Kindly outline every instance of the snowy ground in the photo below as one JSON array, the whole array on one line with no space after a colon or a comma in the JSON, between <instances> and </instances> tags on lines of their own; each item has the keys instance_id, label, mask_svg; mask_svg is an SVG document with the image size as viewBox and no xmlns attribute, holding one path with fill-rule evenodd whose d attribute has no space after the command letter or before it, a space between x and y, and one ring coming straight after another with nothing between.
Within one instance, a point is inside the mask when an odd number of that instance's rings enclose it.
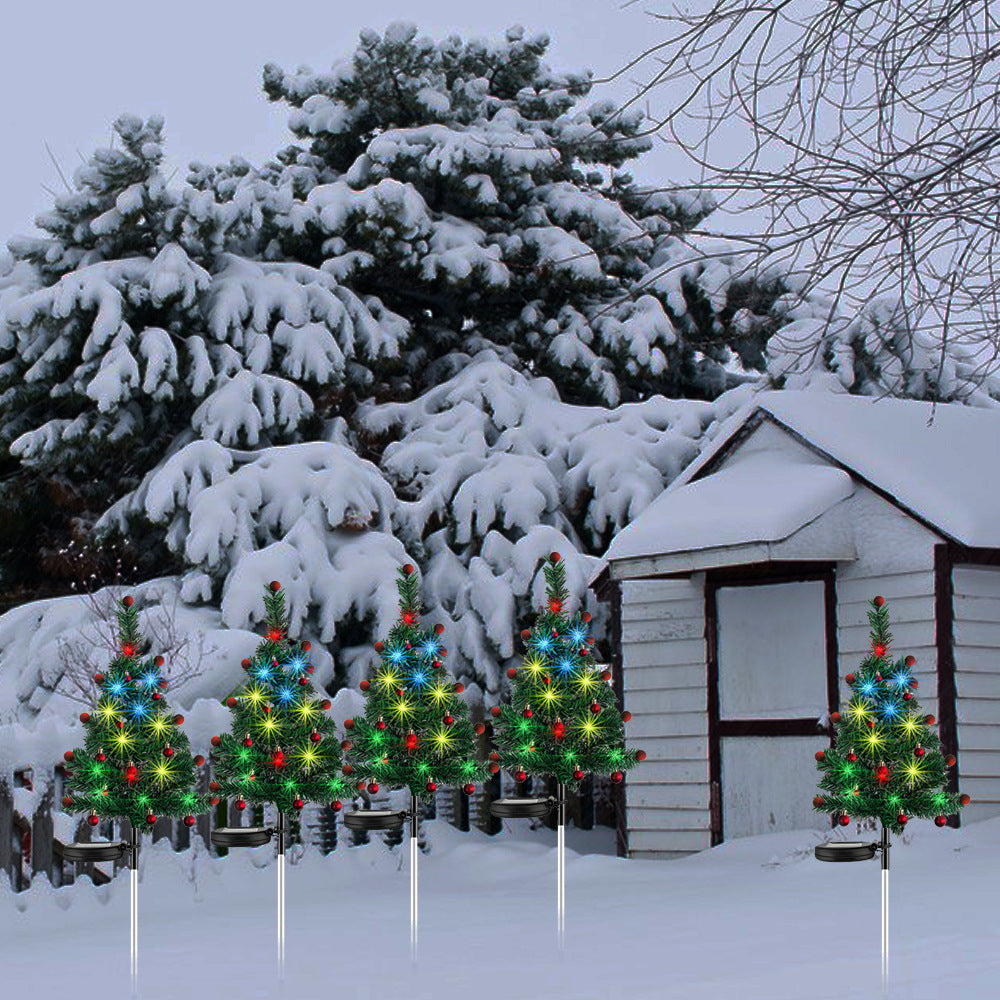
<instances>
[{"instance_id":1,"label":"snowy ground","mask_svg":"<svg viewBox=\"0 0 1000 1000\"><path fill-rule=\"evenodd\" d=\"M376 845L306 857L287 873L287 979L282 993L275 974L275 870L268 848L233 853L226 859L171 853L164 843L145 850L140 895L140 969L143 1000L368 997L604 1000L611 997L757 1000L872 998L879 996L879 863L824 865L811 857L819 833L797 832L738 840L700 855L673 862L623 861L602 853L570 853L567 863L567 947L561 958L555 947L555 858L549 833L491 838L429 823L433 851L420 859L420 955L415 966L409 958L408 854ZM944 997L977 1000L997 997L996 904L1000 827L999 818L952 832L922 824L894 850L891 892L892 998L919 1000ZM0 899L0 944L4 984L19 996L91 998L128 996L128 873L107 887L40 888ZM580 851L608 849L607 832L569 834Z\"/></svg>"}]
</instances>

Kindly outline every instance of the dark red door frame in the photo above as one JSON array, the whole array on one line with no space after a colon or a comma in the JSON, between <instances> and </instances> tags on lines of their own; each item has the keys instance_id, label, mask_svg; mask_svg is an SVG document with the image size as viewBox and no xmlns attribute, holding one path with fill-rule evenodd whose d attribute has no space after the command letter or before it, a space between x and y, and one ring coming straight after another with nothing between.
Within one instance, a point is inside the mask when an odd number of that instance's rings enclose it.
<instances>
[{"instance_id":1,"label":"dark red door frame","mask_svg":"<svg viewBox=\"0 0 1000 1000\"><path fill-rule=\"evenodd\" d=\"M719 697L718 625L717 591L722 587L747 586L814 581L822 581L824 585L827 690L828 712L839 708L839 672L837 634L835 567L831 562L773 562L710 570L706 572L704 588L710 800L710 830L712 847L722 843L724 838L721 780L721 739L728 736L823 736L815 718L735 720L720 720Z\"/></svg>"}]
</instances>

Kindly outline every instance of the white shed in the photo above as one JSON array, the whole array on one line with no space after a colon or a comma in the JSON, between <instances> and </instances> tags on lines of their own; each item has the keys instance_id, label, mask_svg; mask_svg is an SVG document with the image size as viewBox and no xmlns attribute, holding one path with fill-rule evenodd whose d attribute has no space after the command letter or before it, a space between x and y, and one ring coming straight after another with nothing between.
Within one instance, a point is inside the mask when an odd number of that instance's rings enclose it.
<instances>
[{"instance_id":1,"label":"white shed","mask_svg":"<svg viewBox=\"0 0 1000 1000\"><path fill-rule=\"evenodd\" d=\"M888 601L895 652L915 655L921 707L937 716L944 748L958 756L956 784L973 798L963 815L971 821L1000 814L1000 411L929 403L815 392L763 392L719 429L708 447L640 516L615 537L592 587L611 604L615 683L633 717L627 735L649 755L622 790L618 848L632 857L669 857L700 850L730 838L788 829L829 826L810 806L818 782L813 753L829 742L828 716L846 691L842 676L856 667L869 647L868 601L878 593Z\"/></svg>"}]
</instances>

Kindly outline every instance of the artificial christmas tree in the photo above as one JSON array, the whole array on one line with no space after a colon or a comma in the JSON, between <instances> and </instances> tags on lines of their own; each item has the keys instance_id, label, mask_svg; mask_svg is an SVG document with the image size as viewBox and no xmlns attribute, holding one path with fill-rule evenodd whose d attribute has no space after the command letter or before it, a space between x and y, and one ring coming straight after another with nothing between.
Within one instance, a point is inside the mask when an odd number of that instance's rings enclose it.
<instances>
[{"instance_id":1,"label":"artificial christmas tree","mask_svg":"<svg viewBox=\"0 0 1000 1000\"><path fill-rule=\"evenodd\" d=\"M912 672L916 661L913 656L891 657L888 606L881 596L873 598L869 614L871 646L857 671L845 676L852 693L844 711L830 713L835 735L833 748L816 751L817 765L821 773L820 790L813 803L817 811L830 813L834 822L844 826L855 820L875 820L881 824L881 839L879 843L834 842L816 847L816 858L826 861L868 860L880 850L882 867L882 971L884 989L888 972L888 884L890 832L900 833L912 818L931 818L939 828L947 824L947 816L955 813L971 799L950 790L956 758L943 752L933 716L921 713L915 694L918 683Z\"/></svg>"},{"instance_id":2,"label":"artificial christmas tree","mask_svg":"<svg viewBox=\"0 0 1000 1000\"><path fill-rule=\"evenodd\" d=\"M374 794L381 788L410 790L411 915L411 945L415 953L417 926L417 836L419 800L430 800L440 785L460 786L464 794L471 795L486 769L477 760L477 737L485 728L471 722L467 705L456 696L465 688L447 673L443 662L448 652L441 641L442 625L427 629L420 624L421 606L416 568L407 563L398 572L399 616L386 638L374 644L382 662L370 680L360 682L365 696L365 715L346 720L348 769L356 781L358 790ZM405 813L396 811L364 810L347 815L344 822L353 829L391 829L401 827Z\"/></svg>"},{"instance_id":3,"label":"artificial christmas tree","mask_svg":"<svg viewBox=\"0 0 1000 1000\"><path fill-rule=\"evenodd\" d=\"M65 859L76 861L112 860L127 855L131 874L131 975L133 995L137 988L137 903L139 838L142 831L150 831L159 817L183 817L185 824L193 827L195 814L207 808L207 798L194 792L195 767L204 763L203 757L191 757L189 741L180 728L184 716L171 714L164 693L168 683L160 672L164 658L147 654L133 597L125 596L117 611L117 646L109 668L94 675L100 694L93 711L79 715L85 727L85 746L64 753L70 767L63 807L71 813L88 812L88 822L95 827L102 818L130 823L129 844L101 842L69 844L63 850Z\"/></svg>"},{"instance_id":4,"label":"artificial christmas tree","mask_svg":"<svg viewBox=\"0 0 1000 1000\"><path fill-rule=\"evenodd\" d=\"M289 642L285 595L277 580L265 587L265 636L253 656L242 663L250 679L224 701L234 714L231 732L213 738L213 805L221 796L234 797L238 811L250 805L273 804L277 810L276 827L223 828L213 831L212 841L220 846L261 846L276 833L278 858L278 954L280 975L284 967L284 859L287 833L286 813L298 813L307 801L325 802L334 813L342 809L341 799L351 792L340 774L341 750L333 721L326 714L331 702L317 697L309 680L314 668L308 661L309 642Z\"/></svg>"},{"instance_id":5,"label":"artificial christmas tree","mask_svg":"<svg viewBox=\"0 0 1000 1000\"><path fill-rule=\"evenodd\" d=\"M510 704L492 709L497 750L491 757L495 767L508 769L519 784L531 776L553 777L558 784L555 802L545 799L500 799L490 806L497 817L544 816L553 805L557 808L558 850L558 878L557 901L559 939L562 944L564 929L564 836L567 788L576 788L587 774L609 774L613 783L621 783L624 773L646 757L643 751L624 749L624 722L630 716L621 712L610 684L611 674L592 665L590 615L584 611L570 616L564 563L558 553L551 553L544 567L547 601L532 627L521 632L527 649L521 669L510 668L507 675L514 681Z\"/></svg>"}]
</instances>

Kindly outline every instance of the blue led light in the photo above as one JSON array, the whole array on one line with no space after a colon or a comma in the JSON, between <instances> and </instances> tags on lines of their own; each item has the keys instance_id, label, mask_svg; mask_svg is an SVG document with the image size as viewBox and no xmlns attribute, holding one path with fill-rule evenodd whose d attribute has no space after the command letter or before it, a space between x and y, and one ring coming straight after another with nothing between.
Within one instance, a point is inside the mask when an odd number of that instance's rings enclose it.
<instances>
[{"instance_id":1,"label":"blue led light","mask_svg":"<svg viewBox=\"0 0 1000 1000\"><path fill-rule=\"evenodd\" d=\"M255 676L262 681L267 681L271 679L272 673L271 667L266 664L260 664L255 671Z\"/></svg>"},{"instance_id":2,"label":"blue led light","mask_svg":"<svg viewBox=\"0 0 1000 1000\"><path fill-rule=\"evenodd\" d=\"M563 674L568 673L575 669L575 663L571 660L567 658L563 658L557 665L558 671Z\"/></svg>"},{"instance_id":3,"label":"blue led light","mask_svg":"<svg viewBox=\"0 0 1000 1000\"><path fill-rule=\"evenodd\" d=\"M143 675L140 679L140 683L146 687L152 688L158 684L159 678L157 673L150 671Z\"/></svg>"},{"instance_id":4,"label":"blue led light","mask_svg":"<svg viewBox=\"0 0 1000 1000\"><path fill-rule=\"evenodd\" d=\"M145 702L139 701L134 701L130 706L130 710L134 718L141 719L148 715L149 707Z\"/></svg>"},{"instance_id":5,"label":"blue led light","mask_svg":"<svg viewBox=\"0 0 1000 1000\"><path fill-rule=\"evenodd\" d=\"M900 672L895 675L890 680L899 687L904 687L908 685L910 681L910 678L908 674L904 672Z\"/></svg>"},{"instance_id":6,"label":"blue led light","mask_svg":"<svg viewBox=\"0 0 1000 1000\"><path fill-rule=\"evenodd\" d=\"M871 697L875 692L877 688L876 683L871 680L867 680L860 686L860 692L867 697Z\"/></svg>"},{"instance_id":7,"label":"blue led light","mask_svg":"<svg viewBox=\"0 0 1000 1000\"><path fill-rule=\"evenodd\" d=\"M434 657L437 653L440 647L436 640L429 638L423 643L420 649L423 656L430 658Z\"/></svg>"},{"instance_id":8,"label":"blue led light","mask_svg":"<svg viewBox=\"0 0 1000 1000\"><path fill-rule=\"evenodd\" d=\"M535 641L535 645L539 650L544 652L550 650L553 644L552 639L546 635L538 637Z\"/></svg>"},{"instance_id":9,"label":"blue led light","mask_svg":"<svg viewBox=\"0 0 1000 1000\"><path fill-rule=\"evenodd\" d=\"M278 700L283 703L287 703L295 698L295 694L294 690L288 687L284 687L278 690L277 695Z\"/></svg>"},{"instance_id":10,"label":"blue led light","mask_svg":"<svg viewBox=\"0 0 1000 1000\"><path fill-rule=\"evenodd\" d=\"M578 628L574 628L569 631L569 639L575 644L581 644L586 640L587 634L585 630Z\"/></svg>"},{"instance_id":11,"label":"blue led light","mask_svg":"<svg viewBox=\"0 0 1000 1000\"><path fill-rule=\"evenodd\" d=\"M901 707L898 702L891 700L886 700L880 707L881 713L886 720L894 720L900 713Z\"/></svg>"},{"instance_id":12,"label":"blue led light","mask_svg":"<svg viewBox=\"0 0 1000 1000\"><path fill-rule=\"evenodd\" d=\"M121 696L125 690L125 683L119 679L113 682L109 687L109 692L115 696Z\"/></svg>"},{"instance_id":13,"label":"blue led light","mask_svg":"<svg viewBox=\"0 0 1000 1000\"><path fill-rule=\"evenodd\" d=\"M297 673L301 673L306 668L306 662L300 657L294 657L289 662L289 666L291 670Z\"/></svg>"},{"instance_id":14,"label":"blue led light","mask_svg":"<svg viewBox=\"0 0 1000 1000\"><path fill-rule=\"evenodd\" d=\"M407 656L407 650L405 644L398 641L394 641L390 645L387 651L387 658L392 664L397 665L403 662Z\"/></svg>"},{"instance_id":15,"label":"blue led light","mask_svg":"<svg viewBox=\"0 0 1000 1000\"><path fill-rule=\"evenodd\" d=\"M415 670L409 677L410 683L416 688L420 688L424 686L429 682L427 676L422 670Z\"/></svg>"}]
</instances>

